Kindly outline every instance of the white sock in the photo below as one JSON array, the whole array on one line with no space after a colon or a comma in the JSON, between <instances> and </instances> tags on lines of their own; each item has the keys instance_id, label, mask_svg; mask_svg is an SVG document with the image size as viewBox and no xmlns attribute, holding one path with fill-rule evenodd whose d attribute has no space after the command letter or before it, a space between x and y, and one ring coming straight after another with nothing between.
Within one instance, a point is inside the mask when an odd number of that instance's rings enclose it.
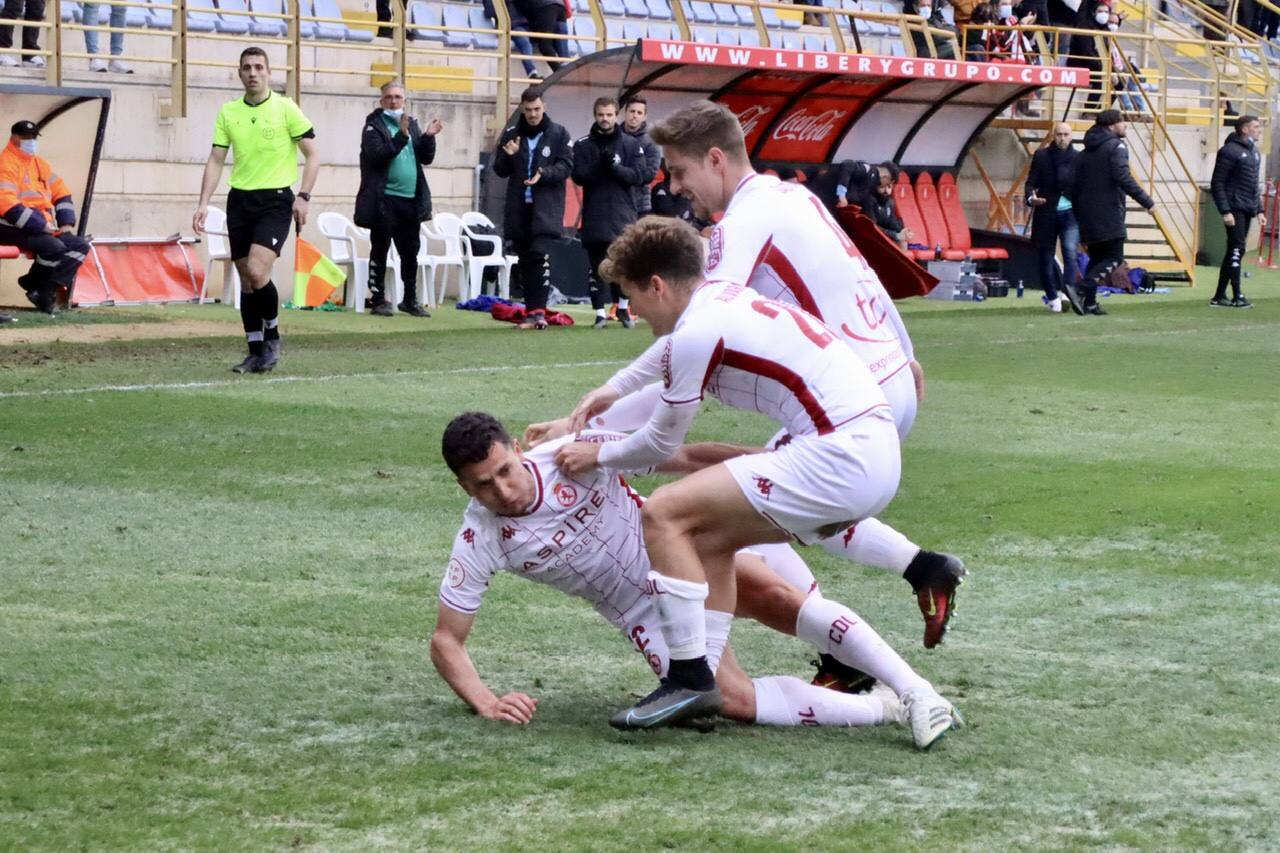
<instances>
[{"instance_id":1,"label":"white sock","mask_svg":"<svg viewBox=\"0 0 1280 853\"><path fill-rule=\"evenodd\" d=\"M932 688L928 681L919 676L868 624L846 607L837 602L816 595L809 597L801 608L797 621L796 632L797 637L814 645L820 653L830 654L842 663L867 673L888 685L898 695L919 687Z\"/></svg>"},{"instance_id":2,"label":"white sock","mask_svg":"<svg viewBox=\"0 0 1280 853\"><path fill-rule=\"evenodd\" d=\"M595 317L602 318L606 316L606 310L603 308L595 310Z\"/></svg>"},{"instance_id":3,"label":"white sock","mask_svg":"<svg viewBox=\"0 0 1280 853\"><path fill-rule=\"evenodd\" d=\"M886 721L884 702L871 694L846 694L814 686L797 678L788 676L755 678L756 724L782 726L854 726L875 725Z\"/></svg>"},{"instance_id":4,"label":"white sock","mask_svg":"<svg viewBox=\"0 0 1280 853\"><path fill-rule=\"evenodd\" d=\"M766 544L752 546L745 550L762 558L770 569L788 583L807 595L817 589L816 579L806 563L794 549L785 544Z\"/></svg>"},{"instance_id":5,"label":"white sock","mask_svg":"<svg viewBox=\"0 0 1280 853\"><path fill-rule=\"evenodd\" d=\"M708 667L715 673L728 642L733 614L721 611L706 610L705 615L706 654Z\"/></svg>"},{"instance_id":6,"label":"white sock","mask_svg":"<svg viewBox=\"0 0 1280 853\"><path fill-rule=\"evenodd\" d=\"M617 308L620 310L629 310L629 299L624 298L620 298L617 303Z\"/></svg>"},{"instance_id":7,"label":"white sock","mask_svg":"<svg viewBox=\"0 0 1280 853\"><path fill-rule=\"evenodd\" d=\"M709 592L708 584L687 581L666 576L652 570L647 574L651 584L653 601L659 616L660 628L668 646L670 658L674 660L690 660L705 656L707 652L706 643L706 620L704 604Z\"/></svg>"},{"instance_id":8,"label":"white sock","mask_svg":"<svg viewBox=\"0 0 1280 853\"><path fill-rule=\"evenodd\" d=\"M873 518L863 520L833 536L823 540L819 543L828 553L869 566L884 569L899 575L903 574L920 549L898 531Z\"/></svg>"}]
</instances>

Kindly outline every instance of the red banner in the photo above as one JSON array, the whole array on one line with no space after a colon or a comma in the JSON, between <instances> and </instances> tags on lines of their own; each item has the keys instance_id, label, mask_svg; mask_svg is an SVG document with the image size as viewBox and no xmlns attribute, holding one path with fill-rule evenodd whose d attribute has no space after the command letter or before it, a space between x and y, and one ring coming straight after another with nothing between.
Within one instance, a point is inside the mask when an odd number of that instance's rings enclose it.
<instances>
[{"instance_id":1,"label":"red banner","mask_svg":"<svg viewBox=\"0 0 1280 853\"><path fill-rule=\"evenodd\" d=\"M830 150L843 135L854 114L854 107L861 104L843 97L807 97L793 105L772 128L758 155L761 159L775 161L826 162Z\"/></svg>"},{"instance_id":2,"label":"red banner","mask_svg":"<svg viewBox=\"0 0 1280 853\"><path fill-rule=\"evenodd\" d=\"M786 96L778 95L753 95L727 92L716 99L737 116L742 126L748 151L754 150L757 141L762 133L769 127L778 111L790 99Z\"/></svg>"},{"instance_id":3,"label":"red banner","mask_svg":"<svg viewBox=\"0 0 1280 853\"><path fill-rule=\"evenodd\" d=\"M641 39L640 56L642 61L719 66L749 69L866 75L885 77L1040 86L1060 86L1083 87L1089 84L1088 70L1068 67L969 62L917 57L901 57L795 50L767 47L737 47L664 40Z\"/></svg>"}]
</instances>

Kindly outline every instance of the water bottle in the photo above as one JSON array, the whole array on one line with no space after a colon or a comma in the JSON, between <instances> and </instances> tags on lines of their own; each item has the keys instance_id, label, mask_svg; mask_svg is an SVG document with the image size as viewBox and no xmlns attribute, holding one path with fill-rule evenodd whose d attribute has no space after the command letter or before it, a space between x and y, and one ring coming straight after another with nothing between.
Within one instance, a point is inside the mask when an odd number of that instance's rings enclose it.
<instances>
[{"instance_id":1,"label":"water bottle","mask_svg":"<svg viewBox=\"0 0 1280 853\"><path fill-rule=\"evenodd\" d=\"M1019 279L1017 284L1016 291L1016 298L1023 299L1024 291L1024 285L1023 280Z\"/></svg>"}]
</instances>

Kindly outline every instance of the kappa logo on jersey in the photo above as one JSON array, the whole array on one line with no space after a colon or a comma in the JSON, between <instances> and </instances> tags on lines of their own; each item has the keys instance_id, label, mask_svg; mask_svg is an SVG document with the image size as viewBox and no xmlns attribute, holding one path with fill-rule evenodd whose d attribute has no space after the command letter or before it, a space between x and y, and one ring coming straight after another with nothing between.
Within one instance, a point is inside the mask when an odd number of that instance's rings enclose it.
<instances>
[{"instance_id":1,"label":"kappa logo on jersey","mask_svg":"<svg viewBox=\"0 0 1280 853\"><path fill-rule=\"evenodd\" d=\"M553 492L561 506L567 508L573 506L577 501L578 496L575 488L568 484L562 483L558 483L554 488Z\"/></svg>"},{"instance_id":2,"label":"kappa logo on jersey","mask_svg":"<svg viewBox=\"0 0 1280 853\"><path fill-rule=\"evenodd\" d=\"M719 225L713 229L709 242L708 255L706 269L711 270L717 267L721 262L723 255L723 230Z\"/></svg>"},{"instance_id":3,"label":"kappa logo on jersey","mask_svg":"<svg viewBox=\"0 0 1280 853\"><path fill-rule=\"evenodd\" d=\"M465 569L462 563L456 559L451 559L448 564L447 571L449 585L455 589L461 589L465 581Z\"/></svg>"},{"instance_id":4,"label":"kappa logo on jersey","mask_svg":"<svg viewBox=\"0 0 1280 853\"><path fill-rule=\"evenodd\" d=\"M508 526L503 526L501 529L501 538L504 540L508 540L514 537L515 532L515 528Z\"/></svg>"},{"instance_id":5,"label":"kappa logo on jersey","mask_svg":"<svg viewBox=\"0 0 1280 853\"><path fill-rule=\"evenodd\" d=\"M755 477L754 480L756 488L764 497L768 498L771 494L773 484L768 478L762 477Z\"/></svg>"},{"instance_id":6,"label":"kappa logo on jersey","mask_svg":"<svg viewBox=\"0 0 1280 853\"><path fill-rule=\"evenodd\" d=\"M461 536L465 543L474 547L475 534L474 530L470 528L463 529Z\"/></svg>"}]
</instances>

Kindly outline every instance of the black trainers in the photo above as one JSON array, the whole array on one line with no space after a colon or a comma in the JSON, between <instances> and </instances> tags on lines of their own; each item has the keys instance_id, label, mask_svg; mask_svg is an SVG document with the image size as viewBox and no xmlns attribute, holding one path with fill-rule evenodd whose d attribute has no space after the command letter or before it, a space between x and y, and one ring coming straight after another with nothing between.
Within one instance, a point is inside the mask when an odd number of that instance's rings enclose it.
<instances>
[{"instance_id":1,"label":"black trainers","mask_svg":"<svg viewBox=\"0 0 1280 853\"><path fill-rule=\"evenodd\" d=\"M595 329L605 329L608 324L608 320L606 316L596 316L592 328Z\"/></svg>"},{"instance_id":2,"label":"black trainers","mask_svg":"<svg viewBox=\"0 0 1280 853\"><path fill-rule=\"evenodd\" d=\"M1093 303L1093 304L1084 306L1084 312L1086 315L1101 316L1105 316L1109 313L1101 308L1099 304Z\"/></svg>"},{"instance_id":3,"label":"black trainers","mask_svg":"<svg viewBox=\"0 0 1280 853\"><path fill-rule=\"evenodd\" d=\"M677 686L663 678L659 687L636 704L613 715L608 722L610 726L623 730L633 730L648 729L674 725L716 715L723 709L723 697L718 687L703 691Z\"/></svg>"},{"instance_id":4,"label":"black trainers","mask_svg":"<svg viewBox=\"0 0 1280 853\"><path fill-rule=\"evenodd\" d=\"M424 318L428 318L432 316L421 304L415 304L401 303L397 305L397 310L415 317Z\"/></svg>"},{"instance_id":5,"label":"black trainers","mask_svg":"<svg viewBox=\"0 0 1280 853\"><path fill-rule=\"evenodd\" d=\"M258 372L258 368L261 357L257 355L250 354L240 363L230 369L237 374L254 373Z\"/></svg>"},{"instance_id":6,"label":"black trainers","mask_svg":"<svg viewBox=\"0 0 1280 853\"><path fill-rule=\"evenodd\" d=\"M389 302L379 302L372 307L370 313L376 316L390 317L394 315L394 310Z\"/></svg>"},{"instance_id":7,"label":"black trainers","mask_svg":"<svg viewBox=\"0 0 1280 853\"><path fill-rule=\"evenodd\" d=\"M1232 307L1232 300L1225 295L1215 295L1209 302L1210 307Z\"/></svg>"},{"instance_id":8,"label":"black trainers","mask_svg":"<svg viewBox=\"0 0 1280 853\"><path fill-rule=\"evenodd\" d=\"M1234 299L1230 302L1230 307L1237 308L1249 308L1253 307L1251 302L1242 294Z\"/></svg>"},{"instance_id":9,"label":"black trainers","mask_svg":"<svg viewBox=\"0 0 1280 853\"><path fill-rule=\"evenodd\" d=\"M866 693L874 687L876 679L868 674L839 661L829 654L820 654L819 660L810 662L819 669L811 683L815 686L849 694Z\"/></svg>"},{"instance_id":10,"label":"black trainers","mask_svg":"<svg viewBox=\"0 0 1280 853\"><path fill-rule=\"evenodd\" d=\"M948 629L949 622L955 610L957 590L968 573L962 561L953 555L921 550L908 567L905 577L912 586L925 623L923 642L924 648L933 648L941 642Z\"/></svg>"},{"instance_id":11,"label":"black trainers","mask_svg":"<svg viewBox=\"0 0 1280 853\"><path fill-rule=\"evenodd\" d=\"M617 312L617 317L624 329L633 329L635 324L634 320L628 309L619 309Z\"/></svg>"},{"instance_id":12,"label":"black trainers","mask_svg":"<svg viewBox=\"0 0 1280 853\"><path fill-rule=\"evenodd\" d=\"M281 343L280 339L264 341L264 353L259 357L259 361L255 372L259 372L263 373L272 371L280 360L281 348Z\"/></svg>"},{"instance_id":13,"label":"black trainers","mask_svg":"<svg viewBox=\"0 0 1280 853\"><path fill-rule=\"evenodd\" d=\"M1081 297L1077 288L1074 284L1070 284L1064 282L1061 289L1067 298L1073 312L1082 317L1085 313L1085 308Z\"/></svg>"}]
</instances>

